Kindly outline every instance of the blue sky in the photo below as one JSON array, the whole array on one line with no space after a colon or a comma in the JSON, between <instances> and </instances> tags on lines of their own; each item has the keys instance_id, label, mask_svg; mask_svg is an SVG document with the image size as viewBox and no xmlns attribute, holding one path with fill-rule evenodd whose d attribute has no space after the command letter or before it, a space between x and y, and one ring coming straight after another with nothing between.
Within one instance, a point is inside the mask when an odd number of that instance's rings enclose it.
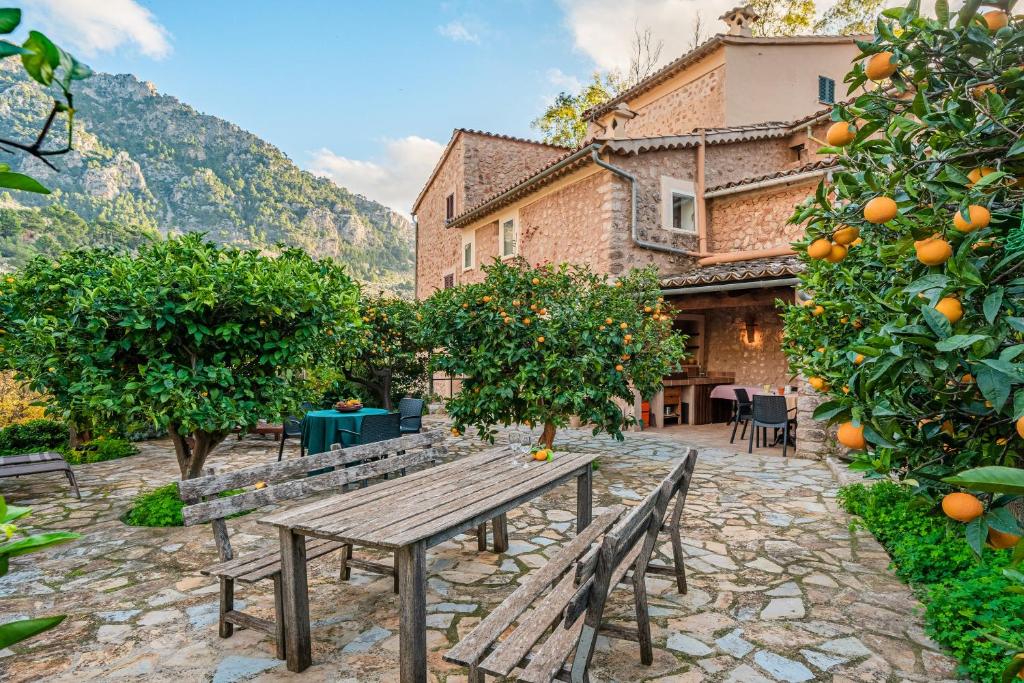
<instances>
[{"instance_id":1,"label":"blue sky","mask_svg":"<svg viewBox=\"0 0 1024 683\"><path fill-rule=\"evenodd\" d=\"M490 2L449 1L257 0L7 0L25 11L24 26L38 28L99 71L134 74L202 111L234 122L283 149L300 166L331 177L341 184L406 212L454 127L467 127L533 137L529 123L560 90L574 88L595 69L627 65L633 26L650 27L664 44L662 62L673 58L689 48L698 11L709 33L720 28L716 18L736 0L494 0Z\"/></svg>"}]
</instances>

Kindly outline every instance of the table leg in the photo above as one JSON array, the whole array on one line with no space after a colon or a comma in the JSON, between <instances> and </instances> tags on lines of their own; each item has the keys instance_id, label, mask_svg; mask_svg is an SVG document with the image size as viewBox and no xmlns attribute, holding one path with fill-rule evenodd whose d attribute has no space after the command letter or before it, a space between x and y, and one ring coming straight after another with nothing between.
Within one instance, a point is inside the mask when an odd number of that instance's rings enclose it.
<instances>
[{"instance_id":1,"label":"table leg","mask_svg":"<svg viewBox=\"0 0 1024 683\"><path fill-rule=\"evenodd\" d=\"M590 524L592 519L592 489L593 473L592 464L588 463L580 474L577 479L577 527L576 532L578 534Z\"/></svg>"},{"instance_id":2,"label":"table leg","mask_svg":"<svg viewBox=\"0 0 1024 683\"><path fill-rule=\"evenodd\" d=\"M426 608L426 543L421 541L404 547L397 550L399 589L400 615L400 679L402 683L427 683Z\"/></svg>"},{"instance_id":3,"label":"table leg","mask_svg":"<svg viewBox=\"0 0 1024 683\"><path fill-rule=\"evenodd\" d=\"M307 577L306 571L307 567L305 538L287 528L280 528L281 572L285 628L285 648L288 671L302 672L311 665L311 645Z\"/></svg>"},{"instance_id":4,"label":"table leg","mask_svg":"<svg viewBox=\"0 0 1024 683\"><path fill-rule=\"evenodd\" d=\"M509 542L506 513L503 513L492 519L493 539L494 553L503 553L507 551L509 546Z\"/></svg>"}]
</instances>

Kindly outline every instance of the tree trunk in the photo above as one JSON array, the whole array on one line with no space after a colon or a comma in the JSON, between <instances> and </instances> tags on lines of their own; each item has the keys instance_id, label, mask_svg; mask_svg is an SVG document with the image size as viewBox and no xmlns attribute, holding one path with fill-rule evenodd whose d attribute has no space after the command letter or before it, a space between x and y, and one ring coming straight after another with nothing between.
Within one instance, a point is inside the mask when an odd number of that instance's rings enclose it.
<instances>
[{"instance_id":1,"label":"tree trunk","mask_svg":"<svg viewBox=\"0 0 1024 683\"><path fill-rule=\"evenodd\" d=\"M202 475L206 460L209 454L226 436L227 432L214 432L196 431L192 435L182 434L178 425L170 424L167 429L175 447L175 451L182 480L195 478Z\"/></svg>"},{"instance_id":2,"label":"tree trunk","mask_svg":"<svg viewBox=\"0 0 1024 683\"><path fill-rule=\"evenodd\" d=\"M550 422L545 422L543 431L538 441L544 447L550 449L552 446L556 431L556 428L554 424Z\"/></svg>"},{"instance_id":3,"label":"tree trunk","mask_svg":"<svg viewBox=\"0 0 1024 683\"><path fill-rule=\"evenodd\" d=\"M86 443L92 440L92 434L89 428L81 429L73 418L68 421L69 435L69 446L73 449L78 449Z\"/></svg>"},{"instance_id":4,"label":"tree trunk","mask_svg":"<svg viewBox=\"0 0 1024 683\"><path fill-rule=\"evenodd\" d=\"M382 394L382 407L388 411L392 410L391 390L392 380L392 374L390 370L386 370L378 373L379 378L380 378Z\"/></svg>"}]
</instances>

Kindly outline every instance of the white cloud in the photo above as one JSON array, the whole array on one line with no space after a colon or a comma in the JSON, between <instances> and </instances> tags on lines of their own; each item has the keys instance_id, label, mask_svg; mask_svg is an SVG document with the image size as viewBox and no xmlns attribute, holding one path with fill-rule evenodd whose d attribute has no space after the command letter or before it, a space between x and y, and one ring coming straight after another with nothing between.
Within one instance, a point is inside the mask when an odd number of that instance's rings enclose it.
<instances>
[{"instance_id":1,"label":"white cloud","mask_svg":"<svg viewBox=\"0 0 1024 683\"><path fill-rule=\"evenodd\" d=\"M476 44L480 44L480 38L477 32L472 31L466 24L458 20L454 20L444 25L438 26L437 30L439 34L455 42L467 42Z\"/></svg>"},{"instance_id":2,"label":"white cloud","mask_svg":"<svg viewBox=\"0 0 1024 683\"><path fill-rule=\"evenodd\" d=\"M57 43L66 47L69 51L89 57L101 52L108 52L130 44L144 55L158 59L167 56L172 51L169 32L159 23L150 11L134 0L36 0L25 8L26 17L22 25L39 27Z\"/></svg>"},{"instance_id":3,"label":"white cloud","mask_svg":"<svg viewBox=\"0 0 1024 683\"><path fill-rule=\"evenodd\" d=\"M340 185L381 203L407 216L421 188L443 151L444 145L433 140L416 136L385 140L382 154L379 158L368 160L353 159L339 155L326 148L314 152L308 168L315 174L327 177Z\"/></svg>"},{"instance_id":4,"label":"white cloud","mask_svg":"<svg viewBox=\"0 0 1024 683\"><path fill-rule=\"evenodd\" d=\"M557 68L549 68L546 73L548 83L556 88L561 92L565 92L576 93L582 89L583 83L575 76L566 73Z\"/></svg>"}]
</instances>

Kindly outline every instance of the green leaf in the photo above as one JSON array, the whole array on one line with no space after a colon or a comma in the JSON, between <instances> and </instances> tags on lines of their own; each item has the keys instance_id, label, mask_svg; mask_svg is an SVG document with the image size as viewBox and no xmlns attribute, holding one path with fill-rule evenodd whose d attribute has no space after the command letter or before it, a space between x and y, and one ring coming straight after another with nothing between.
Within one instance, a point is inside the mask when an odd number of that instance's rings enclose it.
<instances>
[{"instance_id":1,"label":"green leaf","mask_svg":"<svg viewBox=\"0 0 1024 683\"><path fill-rule=\"evenodd\" d=\"M986 335L973 334L971 335L954 335L937 343L935 347L937 351L944 352L952 351L968 347L975 343L990 338Z\"/></svg>"},{"instance_id":2,"label":"green leaf","mask_svg":"<svg viewBox=\"0 0 1024 683\"><path fill-rule=\"evenodd\" d=\"M1008 507L998 507L990 510L986 515L986 522L988 526L1002 532L1017 535L1022 535L1020 527L1017 522L1014 515Z\"/></svg>"},{"instance_id":3,"label":"green leaf","mask_svg":"<svg viewBox=\"0 0 1024 683\"><path fill-rule=\"evenodd\" d=\"M1007 152L1005 156L1010 157L1017 156L1024 153L1024 137L1016 141L1010 148Z\"/></svg>"},{"instance_id":4,"label":"green leaf","mask_svg":"<svg viewBox=\"0 0 1024 683\"><path fill-rule=\"evenodd\" d=\"M936 335L943 339L951 335L952 329L950 322L943 314L930 306L924 306L921 310L923 316L926 322Z\"/></svg>"},{"instance_id":5,"label":"green leaf","mask_svg":"<svg viewBox=\"0 0 1024 683\"><path fill-rule=\"evenodd\" d=\"M67 615L58 615L60 616L45 617L8 622L0 626L0 649L5 648L50 629L56 626L64 620Z\"/></svg>"},{"instance_id":6,"label":"green leaf","mask_svg":"<svg viewBox=\"0 0 1024 683\"><path fill-rule=\"evenodd\" d=\"M979 364L975 369L975 375L978 387L984 397L990 402L997 411L1002 409L1008 399L1011 388L1010 379L1002 372L998 371L987 364Z\"/></svg>"},{"instance_id":7,"label":"green leaf","mask_svg":"<svg viewBox=\"0 0 1024 683\"><path fill-rule=\"evenodd\" d=\"M8 34L14 31L21 22L21 10L16 8L0 8L0 34Z\"/></svg>"},{"instance_id":8,"label":"green leaf","mask_svg":"<svg viewBox=\"0 0 1024 683\"><path fill-rule=\"evenodd\" d=\"M950 17L948 0L936 0L935 7L936 17L943 26L948 26Z\"/></svg>"},{"instance_id":9,"label":"green leaf","mask_svg":"<svg viewBox=\"0 0 1024 683\"><path fill-rule=\"evenodd\" d=\"M847 411L849 407L838 401L829 401L821 404L814 410L813 416L815 420L823 421L827 421Z\"/></svg>"},{"instance_id":10,"label":"green leaf","mask_svg":"<svg viewBox=\"0 0 1024 683\"><path fill-rule=\"evenodd\" d=\"M8 506L5 503L3 509L0 513L0 523L9 523L30 513L31 509L27 507ZM0 497L0 502L2 502L4 498Z\"/></svg>"},{"instance_id":11,"label":"green leaf","mask_svg":"<svg viewBox=\"0 0 1024 683\"><path fill-rule=\"evenodd\" d=\"M31 54L31 51L25 49L6 40L0 40L0 58L2 58L14 55L18 55Z\"/></svg>"},{"instance_id":12,"label":"green leaf","mask_svg":"<svg viewBox=\"0 0 1024 683\"><path fill-rule=\"evenodd\" d=\"M50 190L31 177L23 174L6 171L0 173L0 188L6 188L44 194L50 194Z\"/></svg>"},{"instance_id":13,"label":"green leaf","mask_svg":"<svg viewBox=\"0 0 1024 683\"><path fill-rule=\"evenodd\" d=\"M979 517L966 524L966 539L971 547L978 556L982 555L984 543L987 538L987 533L988 529L983 517Z\"/></svg>"},{"instance_id":14,"label":"green leaf","mask_svg":"<svg viewBox=\"0 0 1024 683\"><path fill-rule=\"evenodd\" d=\"M28 39L23 43L23 47L30 52L22 55L22 63L27 73L35 80L43 85L48 86L52 83L54 71L59 65L61 60L60 50L44 35L36 31L31 31Z\"/></svg>"},{"instance_id":15,"label":"green leaf","mask_svg":"<svg viewBox=\"0 0 1024 683\"><path fill-rule=\"evenodd\" d=\"M996 287L988 294L984 300L983 307L983 311L986 319L990 324L994 322L996 316L1002 304L1004 293L1003 287Z\"/></svg>"},{"instance_id":16,"label":"green leaf","mask_svg":"<svg viewBox=\"0 0 1024 683\"><path fill-rule=\"evenodd\" d=\"M994 493L1024 494L1024 469L999 466L985 466L964 471L954 476L944 478L943 481L950 484L976 491Z\"/></svg>"},{"instance_id":17,"label":"green leaf","mask_svg":"<svg viewBox=\"0 0 1024 683\"><path fill-rule=\"evenodd\" d=\"M80 534L69 532L58 531L33 535L6 543L0 544L0 556L13 557L22 555L37 551L50 546L66 542L80 538Z\"/></svg>"}]
</instances>

